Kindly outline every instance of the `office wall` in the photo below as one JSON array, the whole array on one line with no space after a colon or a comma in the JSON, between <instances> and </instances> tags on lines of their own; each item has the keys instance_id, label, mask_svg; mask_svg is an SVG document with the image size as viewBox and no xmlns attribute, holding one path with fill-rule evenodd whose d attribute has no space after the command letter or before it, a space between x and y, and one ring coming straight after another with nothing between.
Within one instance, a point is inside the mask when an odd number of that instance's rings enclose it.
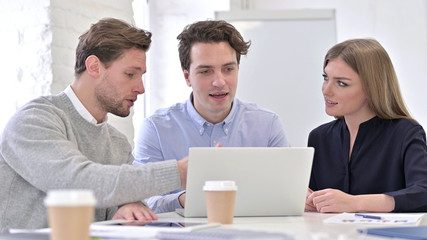
<instances>
[{"instance_id":1,"label":"office wall","mask_svg":"<svg viewBox=\"0 0 427 240\"><path fill-rule=\"evenodd\" d=\"M0 0L0 23L2 23L0 29L0 51L3 55L0 59L0 70L1 74L0 83L0 104L1 108L0 121L0 133L10 117L14 114L17 108L35 96L43 95L49 93L52 80L51 57L50 45L52 40L51 32L48 26L50 21L47 9L50 4L48 0L34 1L26 1L20 0L12 1Z\"/></svg>"},{"instance_id":2,"label":"office wall","mask_svg":"<svg viewBox=\"0 0 427 240\"><path fill-rule=\"evenodd\" d=\"M3 24L0 30L1 40L0 51L3 55L0 59L0 70L2 74L0 92L0 100L2 113L0 119L0 133L8 120L18 108L30 100L39 96L59 93L74 80L75 49L78 42L78 37L94 23L105 17L115 17L133 23L133 11L132 6L133 0L123 0L119 1L109 0L39 0L35 1L29 0L0 0L0 19ZM131 117L125 118L119 118L111 115L108 120L126 134L132 142L134 131Z\"/></svg>"}]
</instances>

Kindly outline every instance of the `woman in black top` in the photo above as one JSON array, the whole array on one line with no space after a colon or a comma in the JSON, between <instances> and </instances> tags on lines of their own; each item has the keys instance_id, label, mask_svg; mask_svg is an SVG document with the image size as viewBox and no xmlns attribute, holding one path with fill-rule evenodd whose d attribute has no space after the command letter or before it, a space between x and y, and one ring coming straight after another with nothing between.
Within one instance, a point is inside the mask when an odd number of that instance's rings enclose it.
<instances>
[{"instance_id":1,"label":"woman in black top","mask_svg":"<svg viewBox=\"0 0 427 240\"><path fill-rule=\"evenodd\" d=\"M334 212L427 212L427 151L425 130L410 115L406 108L399 89L398 82L392 63L386 51L377 41L370 39L354 39L337 44L327 52L324 62L324 82L322 88L325 101L326 113L337 119L320 126L312 131L309 136L308 145L315 148L315 153L305 211Z\"/></svg>"}]
</instances>

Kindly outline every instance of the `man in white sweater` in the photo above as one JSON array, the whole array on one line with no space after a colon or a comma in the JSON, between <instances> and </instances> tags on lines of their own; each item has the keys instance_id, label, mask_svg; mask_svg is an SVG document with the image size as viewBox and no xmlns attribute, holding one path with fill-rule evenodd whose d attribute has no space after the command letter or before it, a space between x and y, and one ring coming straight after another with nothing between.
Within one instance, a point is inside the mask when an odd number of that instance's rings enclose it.
<instances>
[{"instance_id":1,"label":"man in white sweater","mask_svg":"<svg viewBox=\"0 0 427 240\"><path fill-rule=\"evenodd\" d=\"M128 214L132 214L132 218L143 220L157 217L139 201L150 196L164 193L186 186L187 159L166 161L144 166L134 166L131 146L126 136L107 123L107 112L123 117L127 117L138 95L145 92L141 76L146 72L146 54L151 42L151 33L134 27L119 20L110 18L100 20L81 36L76 52L75 79L67 89L57 95L40 97L26 104L13 116L5 128L0 141L0 232L13 228L40 228L47 227L47 216L43 201L49 189L92 189L98 201L95 212L95 221L111 219L120 205L133 202L134 209L119 212L119 218L126 218Z\"/></svg>"}]
</instances>

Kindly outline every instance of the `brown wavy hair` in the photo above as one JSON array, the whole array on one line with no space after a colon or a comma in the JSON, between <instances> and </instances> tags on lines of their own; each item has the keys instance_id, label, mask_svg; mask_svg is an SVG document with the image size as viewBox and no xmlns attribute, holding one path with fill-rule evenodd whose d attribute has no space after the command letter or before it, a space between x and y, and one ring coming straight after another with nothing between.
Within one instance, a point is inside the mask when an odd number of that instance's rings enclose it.
<instances>
[{"instance_id":1,"label":"brown wavy hair","mask_svg":"<svg viewBox=\"0 0 427 240\"><path fill-rule=\"evenodd\" d=\"M124 51L133 48L137 48L147 52L151 43L151 37L153 35L149 32L135 27L121 20L112 18L105 18L92 25L89 30L79 37L79 42L76 51L75 76L78 77L86 70L85 61L91 55L97 56L104 65L108 68L112 62L119 58L122 55Z\"/></svg>"}]
</instances>

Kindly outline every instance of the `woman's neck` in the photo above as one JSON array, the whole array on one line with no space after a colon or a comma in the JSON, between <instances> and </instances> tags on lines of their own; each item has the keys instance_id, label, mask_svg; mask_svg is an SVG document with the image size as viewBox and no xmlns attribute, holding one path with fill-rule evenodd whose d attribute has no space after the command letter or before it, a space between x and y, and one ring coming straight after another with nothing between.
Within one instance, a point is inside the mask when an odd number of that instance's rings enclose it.
<instances>
[{"instance_id":1,"label":"woman's neck","mask_svg":"<svg viewBox=\"0 0 427 240\"><path fill-rule=\"evenodd\" d=\"M353 148L358 132L360 124L369 120L376 116L373 112L368 112L365 114L359 114L356 116L345 116L344 118L350 135L350 139L349 158L348 158L350 162L350 160Z\"/></svg>"}]
</instances>

